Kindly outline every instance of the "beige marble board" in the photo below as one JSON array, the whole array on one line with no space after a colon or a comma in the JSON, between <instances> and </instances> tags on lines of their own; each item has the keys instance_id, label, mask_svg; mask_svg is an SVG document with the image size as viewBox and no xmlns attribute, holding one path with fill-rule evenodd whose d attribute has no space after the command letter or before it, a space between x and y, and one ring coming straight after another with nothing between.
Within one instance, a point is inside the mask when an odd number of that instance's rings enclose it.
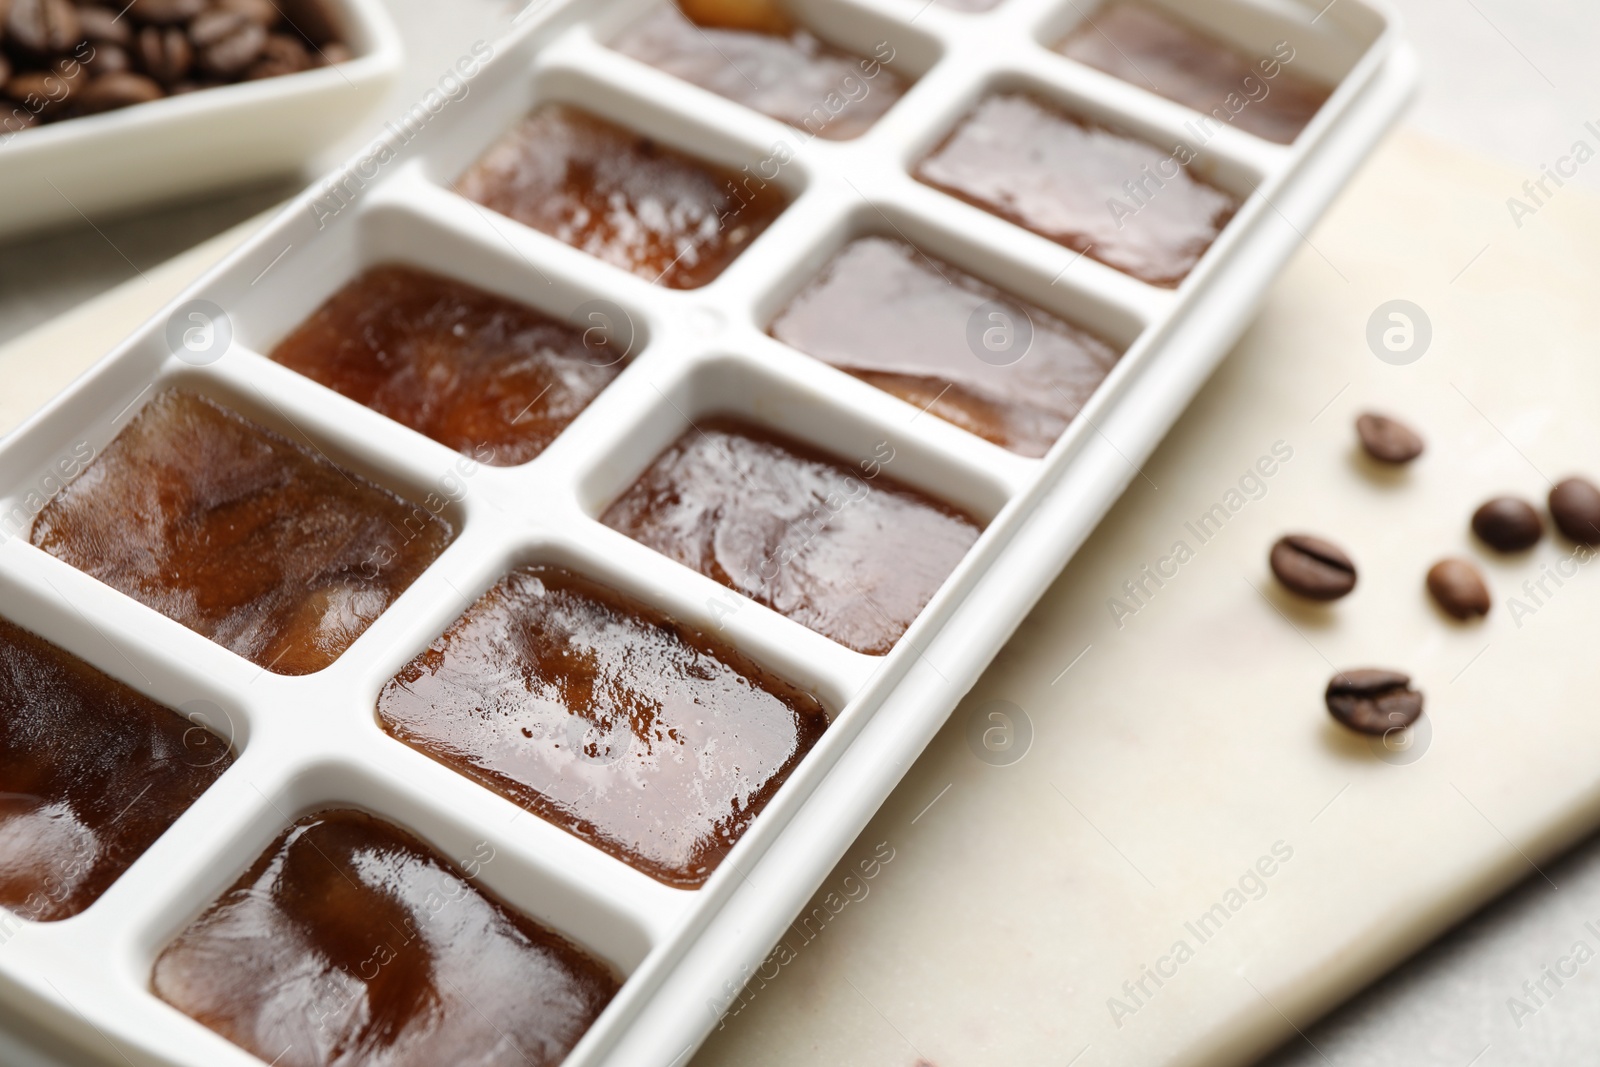
<instances>
[{"instance_id":1,"label":"beige marble board","mask_svg":"<svg viewBox=\"0 0 1600 1067\"><path fill-rule=\"evenodd\" d=\"M1488 558L1467 534L1468 514L1487 495L1513 491L1541 500L1551 480L1579 470L1599 474L1600 200L1565 188L1516 228L1505 204L1526 178L1402 133L1391 141L1301 250L1251 330L890 800L695 1061L695 1067L1003 1067L1243 1063L1266 1051L1473 908L1600 821L1600 666L1591 652L1600 624L1600 574L1556 539L1512 560ZM0 350L0 430L8 429L239 237L231 234ZM1373 664L1409 669L1428 696L1427 733L1406 750L1377 752L1330 723L1319 696L1334 668ZM1299 605L1275 590L1264 559L1272 539L1290 529L1319 532L1345 545L1362 569L1357 593L1330 608ZM1447 553L1480 559L1494 585L1495 607L1486 623L1458 625L1432 606L1421 588L1427 566ZM1368 406L1403 415L1426 433L1428 454L1400 474L1377 470L1354 451L1352 418ZM1431 347L1410 365L1381 363L1365 341L1373 310L1396 298L1420 305L1433 325ZM992 711L1007 711L1027 751L1011 764L977 757ZM1190 524L1221 504L1203 541Z\"/></svg>"}]
</instances>

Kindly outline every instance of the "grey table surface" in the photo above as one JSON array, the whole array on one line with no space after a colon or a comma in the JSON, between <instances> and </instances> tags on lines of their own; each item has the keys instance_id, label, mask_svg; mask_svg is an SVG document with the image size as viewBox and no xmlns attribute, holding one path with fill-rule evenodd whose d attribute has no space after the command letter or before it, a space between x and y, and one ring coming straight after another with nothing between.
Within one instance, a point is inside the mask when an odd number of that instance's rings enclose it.
<instances>
[{"instance_id":1,"label":"grey table surface","mask_svg":"<svg viewBox=\"0 0 1600 1067\"><path fill-rule=\"evenodd\" d=\"M1516 887L1270 1057L1261 1067L1336 1065L1475 1067L1600 1063L1600 964L1586 966L1600 941L1584 924L1600 925L1600 840L1597 834ZM1391 0L1404 15L1425 67L1424 91L1408 121L1425 132L1511 163L1534 178L1582 136L1585 121L1600 121L1600 5L1591 0ZM121 219L96 219L77 227L0 245L0 342L8 340L295 193L307 179L296 176ZM415 98L473 41L489 36L519 5L500 0L386 0L402 30L409 56L406 74L383 113L398 110ZM0 1062L12 1067L53 1067L65 1063L0 1032ZM1586 168L1571 183L1600 193L1600 168ZM1545 971L1558 966L1577 973L1556 983ZM0 1027L25 1033L22 1021L0 1018ZM356 138L328 156L330 165L363 138ZM1580 941L1589 951L1578 966L1573 955Z\"/></svg>"}]
</instances>

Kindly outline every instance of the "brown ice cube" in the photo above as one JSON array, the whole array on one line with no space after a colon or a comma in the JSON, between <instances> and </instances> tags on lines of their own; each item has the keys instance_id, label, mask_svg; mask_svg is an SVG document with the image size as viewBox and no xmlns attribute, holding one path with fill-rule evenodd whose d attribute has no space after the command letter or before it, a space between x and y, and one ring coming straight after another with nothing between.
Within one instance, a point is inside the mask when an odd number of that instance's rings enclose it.
<instances>
[{"instance_id":1,"label":"brown ice cube","mask_svg":"<svg viewBox=\"0 0 1600 1067\"><path fill-rule=\"evenodd\" d=\"M708 419L702 421L666 450L601 517L607 525L858 652L881 655L891 649L978 538L982 527L970 516L899 483L882 471L895 454L888 443L852 468L809 447L731 419Z\"/></svg>"},{"instance_id":2,"label":"brown ice cube","mask_svg":"<svg viewBox=\"0 0 1600 1067\"><path fill-rule=\"evenodd\" d=\"M390 822L353 810L329 810L303 818L285 831L234 885L160 953L151 983L158 997L275 1067L439 1067L448 1063L479 1067L553 1067L563 1060L619 989L613 970L553 931L511 908L434 850ZM494 860L494 849L485 843L461 862L477 868Z\"/></svg>"},{"instance_id":3,"label":"brown ice cube","mask_svg":"<svg viewBox=\"0 0 1600 1067\"><path fill-rule=\"evenodd\" d=\"M498 584L385 687L377 704L380 720L391 734L665 883L683 887L702 885L826 728L826 714L816 699L776 677L733 649L599 583L553 566L520 568Z\"/></svg>"},{"instance_id":4,"label":"brown ice cube","mask_svg":"<svg viewBox=\"0 0 1600 1067\"><path fill-rule=\"evenodd\" d=\"M1118 351L1099 338L1036 307L1013 299L996 289L895 239L872 237L857 240L841 251L772 323L773 336L998 445L1030 457L1043 456L1099 386L1118 360ZM986 335L998 329L1015 352L992 353L984 349Z\"/></svg>"},{"instance_id":5,"label":"brown ice cube","mask_svg":"<svg viewBox=\"0 0 1600 1067\"><path fill-rule=\"evenodd\" d=\"M387 264L368 271L343 288L274 349L271 358L451 448L494 466L510 466L532 461L620 373L622 356L601 333L579 331L525 306L465 284L405 266Z\"/></svg>"},{"instance_id":6,"label":"brown ice cube","mask_svg":"<svg viewBox=\"0 0 1600 1067\"><path fill-rule=\"evenodd\" d=\"M1287 41L1255 58L1151 5L1124 0L1095 12L1061 43L1058 50L1070 58L1208 115L1206 127L1231 124L1276 143L1291 144L1330 96L1330 90L1285 68L1296 54Z\"/></svg>"},{"instance_id":7,"label":"brown ice cube","mask_svg":"<svg viewBox=\"0 0 1600 1067\"><path fill-rule=\"evenodd\" d=\"M710 283L781 214L789 201L775 181L787 159L775 157L737 172L694 158L568 105L548 104L534 111L491 147L461 178L455 188L464 196L623 269L670 288L689 289Z\"/></svg>"},{"instance_id":8,"label":"brown ice cube","mask_svg":"<svg viewBox=\"0 0 1600 1067\"><path fill-rule=\"evenodd\" d=\"M24 919L44 922L68 918L91 906L235 760L228 741L8 621L0 620L0 904Z\"/></svg>"},{"instance_id":9,"label":"brown ice cube","mask_svg":"<svg viewBox=\"0 0 1600 1067\"><path fill-rule=\"evenodd\" d=\"M1238 199L1191 174L1192 148L1183 145L1165 149L1113 129L1081 120L1024 93L1003 93L984 98L939 147L916 167L919 179L1063 245L1156 286L1175 288L1193 269L1240 207Z\"/></svg>"},{"instance_id":10,"label":"brown ice cube","mask_svg":"<svg viewBox=\"0 0 1600 1067\"><path fill-rule=\"evenodd\" d=\"M426 506L410 503L313 452L191 391L173 389L155 396L81 475L43 509L33 526L31 543L261 666L287 676L312 673L333 663L445 548L454 534L449 524Z\"/></svg>"},{"instance_id":11,"label":"brown ice cube","mask_svg":"<svg viewBox=\"0 0 1600 1067\"><path fill-rule=\"evenodd\" d=\"M882 64L892 53L885 44L873 57L857 57L828 45L805 29L759 30L698 25L672 4L663 4L647 15L612 44L624 54L816 136L842 141L862 135L906 92L906 81Z\"/></svg>"}]
</instances>

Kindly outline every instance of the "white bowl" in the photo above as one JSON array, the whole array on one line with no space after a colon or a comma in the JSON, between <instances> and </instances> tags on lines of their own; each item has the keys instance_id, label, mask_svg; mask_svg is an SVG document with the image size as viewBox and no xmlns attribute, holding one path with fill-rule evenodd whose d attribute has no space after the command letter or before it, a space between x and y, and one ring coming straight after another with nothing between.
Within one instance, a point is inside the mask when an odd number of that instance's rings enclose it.
<instances>
[{"instance_id":1,"label":"white bowl","mask_svg":"<svg viewBox=\"0 0 1600 1067\"><path fill-rule=\"evenodd\" d=\"M396 79L404 55L398 33L379 0L335 0L347 41L358 58L332 67L205 90L118 110L0 135L0 237L8 237L80 218L91 219L155 202L173 200L247 180L294 172L365 120Z\"/></svg>"}]
</instances>

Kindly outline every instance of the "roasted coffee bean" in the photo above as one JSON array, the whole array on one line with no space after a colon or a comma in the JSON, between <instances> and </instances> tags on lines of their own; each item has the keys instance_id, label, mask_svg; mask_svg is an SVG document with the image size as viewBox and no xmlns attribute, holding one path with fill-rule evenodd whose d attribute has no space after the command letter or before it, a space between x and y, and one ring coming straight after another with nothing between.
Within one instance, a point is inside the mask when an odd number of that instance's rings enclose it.
<instances>
[{"instance_id":1,"label":"roasted coffee bean","mask_svg":"<svg viewBox=\"0 0 1600 1067\"><path fill-rule=\"evenodd\" d=\"M93 53L83 64L92 78L131 71L133 65L128 50L118 45L107 42L95 45Z\"/></svg>"},{"instance_id":2,"label":"roasted coffee bean","mask_svg":"<svg viewBox=\"0 0 1600 1067\"><path fill-rule=\"evenodd\" d=\"M275 0L285 22L297 33L315 45L321 46L340 38L339 21L331 7L323 0Z\"/></svg>"},{"instance_id":3,"label":"roasted coffee bean","mask_svg":"<svg viewBox=\"0 0 1600 1067\"><path fill-rule=\"evenodd\" d=\"M1327 687L1325 698L1328 710L1335 719L1347 727L1362 733L1381 736L1392 730L1402 729L1412 724L1423 713L1423 694L1410 689L1410 677L1400 672L1378 669L1345 670L1334 676Z\"/></svg>"},{"instance_id":4,"label":"roasted coffee bean","mask_svg":"<svg viewBox=\"0 0 1600 1067\"><path fill-rule=\"evenodd\" d=\"M1575 477L1564 480L1554 487L1549 494L1549 507L1556 526L1571 540L1582 545L1600 545L1600 489L1587 479Z\"/></svg>"},{"instance_id":5,"label":"roasted coffee bean","mask_svg":"<svg viewBox=\"0 0 1600 1067\"><path fill-rule=\"evenodd\" d=\"M1427 588L1441 608L1456 618L1464 620L1476 616L1486 616L1492 607L1488 588L1478 568L1468 561L1457 559L1445 559L1434 565L1427 574Z\"/></svg>"},{"instance_id":6,"label":"roasted coffee bean","mask_svg":"<svg viewBox=\"0 0 1600 1067\"><path fill-rule=\"evenodd\" d=\"M1366 413L1359 417L1356 424L1359 437L1366 452L1375 460L1388 464L1406 464L1421 455L1425 447L1422 438L1403 423L1388 417L1374 413Z\"/></svg>"},{"instance_id":7,"label":"roasted coffee bean","mask_svg":"<svg viewBox=\"0 0 1600 1067\"><path fill-rule=\"evenodd\" d=\"M126 47L132 43L132 27L127 19L119 18L117 12L97 5L84 5L77 9L83 38L97 44L101 42Z\"/></svg>"},{"instance_id":8,"label":"roasted coffee bean","mask_svg":"<svg viewBox=\"0 0 1600 1067\"><path fill-rule=\"evenodd\" d=\"M209 0L135 0L127 11L130 16L142 23L152 25L173 25L185 22L204 11Z\"/></svg>"},{"instance_id":9,"label":"roasted coffee bean","mask_svg":"<svg viewBox=\"0 0 1600 1067\"><path fill-rule=\"evenodd\" d=\"M266 30L241 12L208 11L195 19L190 26L190 38L196 49L198 67L206 73L223 78L233 78L243 73L259 56L267 38Z\"/></svg>"},{"instance_id":10,"label":"roasted coffee bean","mask_svg":"<svg viewBox=\"0 0 1600 1067\"><path fill-rule=\"evenodd\" d=\"M186 34L180 28L149 26L141 30L137 38L137 54L141 68L158 82L171 83L181 80L189 73L193 63L193 48Z\"/></svg>"},{"instance_id":11,"label":"roasted coffee bean","mask_svg":"<svg viewBox=\"0 0 1600 1067\"><path fill-rule=\"evenodd\" d=\"M217 10L243 13L266 29L271 29L278 23L280 16L279 10L272 0L220 0L216 7Z\"/></svg>"},{"instance_id":12,"label":"roasted coffee bean","mask_svg":"<svg viewBox=\"0 0 1600 1067\"><path fill-rule=\"evenodd\" d=\"M1356 568L1347 555L1335 545L1319 538L1307 535L1288 535L1279 540L1272 548L1269 559L1270 566L1280 582L1292 592L1312 600L1327 601L1339 599L1353 590L1357 582Z\"/></svg>"},{"instance_id":13,"label":"roasted coffee bean","mask_svg":"<svg viewBox=\"0 0 1600 1067\"><path fill-rule=\"evenodd\" d=\"M337 42L331 42L321 47L315 58L316 66L331 66L351 61L354 57L353 51L347 46Z\"/></svg>"},{"instance_id":14,"label":"roasted coffee bean","mask_svg":"<svg viewBox=\"0 0 1600 1067\"><path fill-rule=\"evenodd\" d=\"M129 72L107 74L96 78L87 84L77 98L78 106L86 113L96 113L148 102L159 99L165 95L160 85L146 76Z\"/></svg>"},{"instance_id":15,"label":"roasted coffee bean","mask_svg":"<svg viewBox=\"0 0 1600 1067\"><path fill-rule=\"evenodd\" d=\"M69 50L83 40L77 10L69 0L11 0L10 8L5 20L5 38L13 47L37 56L48 56Z\"/></svg>"},{"instance_id":16,"label":"roasted coffee bean","mask_svg":"<svg viewBox=\"0 0 1600 1067\"><path fill-rule=\"evenodd\" d=\"M1490 500L1477 510L1472 519L1472 527L1477 536L1486 544L1500 552L1515 552L1529 548L1538 542L1543 534L1543 521L1532 506L1519 498L1501 497Z\"/></svg>"},{"instance_id":17,"label":"roasted coffee bean","mask_svg":"<svg viewBox=\"0 0 1600 1067\"><path fill-rule=\"evenodd\" d=\"M38 79L48 76L37 72L29 74L17 74L9 78L0 89L9 101L26 105L27 99L30 94L36 97L41 96L40 90L42 85L33 83L28 79Z\"/></svg>"},{"instance_id":18,"label":"roasted coffee bean","mask_svg":"<svg viewBox=\"0 0 1600 1067\"><path fill-rule=\"evenodd\" d=\"M89 82L90 74L86 67L74 57L68 56L56 59L50 66L50 71L60 77L68 85L69 95L73 95Z\"/></svg>"},{"instance_id":19,"label":"roasted coffee bean","mask_svg":"<svg viewBox=\"0 0 1600 1067\"><path fill-rule=\"evenodd\" d=\"M25 109L44 119L65 109L72 97L73 84L53 71L35 71L15 75L8 80L5 86L5 94Z\"/></svg>"},{"instance_id":20,"label":"roasted coffee bean","mask_svg":"<svg viewBox=\"0 0 1600 1067\"><path fill-rule=\"evenodd\" d=\"M247 71L246 78L252 80L286 75L306 70L311 67L311 56L305 46L298 38L283 34L270 34L265 45L261 56Z\"/></svg>"},{"instance_id":21,"label":"roasted coffee bean","mask_svg":"<svg viewBox=\"0 0 1600 1067\"><path fill-rule=\"evenodd\" d=\"M0 129L0 140L31 126L109 110L156 98L243 81L290 74L352 59L354 54L339 38L337 8L328 0L0 0ZM152 96L152 81L160 92Z\"/></svg>"}]
</instances>

